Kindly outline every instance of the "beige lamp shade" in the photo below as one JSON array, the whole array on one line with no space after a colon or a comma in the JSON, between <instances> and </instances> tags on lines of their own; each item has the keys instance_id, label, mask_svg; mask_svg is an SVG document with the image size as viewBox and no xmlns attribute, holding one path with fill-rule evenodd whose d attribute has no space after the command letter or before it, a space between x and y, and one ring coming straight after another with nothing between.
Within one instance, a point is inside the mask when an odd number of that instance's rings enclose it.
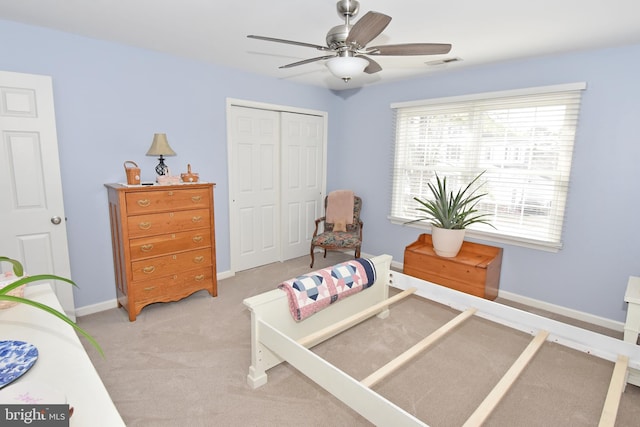
<instances>
[{"instance_id":1,"label":"beige lamp shade","mask_svg":"<svg viewBox=\"0 0 640 427\"><path fill-rule=\"evenodd\" d=\"M146 154L148 156L159 156L159 163L155 169L158 175L167 175L169 171L168 167L164 162L164 156L175 156L176 154L170 147L165 133L155 133L152 144Z\"/></svg>"},{"instance_id":2,"label":"beige lamp shade","mask_svg":"<svg viewBox=\"0 0 640 427\"><path fill-rule=\"evenodd\" d=\"M175 156L176 154L169 145L167 138L165 133L155 133L152 144L146 154L148 156Z\"/></svg>"}]
</instances>

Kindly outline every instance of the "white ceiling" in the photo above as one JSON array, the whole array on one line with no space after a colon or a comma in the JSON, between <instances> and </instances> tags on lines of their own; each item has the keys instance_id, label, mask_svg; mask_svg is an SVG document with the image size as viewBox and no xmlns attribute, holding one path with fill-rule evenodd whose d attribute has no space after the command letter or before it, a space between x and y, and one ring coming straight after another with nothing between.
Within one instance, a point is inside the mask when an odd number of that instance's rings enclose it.
<instances>
[{"instance_id":1,"label":"white ceiling","mask_svg":"<svg viewBox=\"0 0 640 427\"><path fill-rule=\"evenodd\" d=\"M245 70L290 81L339 89L351 88L498 61L572 51L640 43L640 0L404 0L360 0L360 17L371 10L387 14L393 18L383 33L368 45L428 42L453 44L453 48L448 55L402 57L383 56L374 58L384 69L379 73L356 78L347 83L331 75L321 61L289 69L278 69L282 65L324 54L312 48L248 39L246 35L253 34L324 45L327 30L344 22L336 10L336 0L18 0L0 0L0 19L11 20L150 49ZM429 66L425 62L458 56L462 61L445 65Z\"/></svg>"}]
</instances>

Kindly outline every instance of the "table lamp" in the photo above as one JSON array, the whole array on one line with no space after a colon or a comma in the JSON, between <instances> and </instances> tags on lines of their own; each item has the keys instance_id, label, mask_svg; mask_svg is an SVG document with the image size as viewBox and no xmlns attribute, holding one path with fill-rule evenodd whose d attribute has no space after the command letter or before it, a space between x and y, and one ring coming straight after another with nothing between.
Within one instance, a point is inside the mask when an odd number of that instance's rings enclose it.
<instances>
[{"instance_id":1,"label":"table lamp","mask_svg":"<svg viewBox=\"0 0 640 427\"><path fill-rule=\"evenodd\" d=\"M159 164L155 168L158 175L164 175L168 174L169 170L167 165L165 165L163 156L175 156L176 154L169 145L167 138L165 133L155 133L152 144L146 154L148 156L159 156Z\"/></svg>"}]
</instances>

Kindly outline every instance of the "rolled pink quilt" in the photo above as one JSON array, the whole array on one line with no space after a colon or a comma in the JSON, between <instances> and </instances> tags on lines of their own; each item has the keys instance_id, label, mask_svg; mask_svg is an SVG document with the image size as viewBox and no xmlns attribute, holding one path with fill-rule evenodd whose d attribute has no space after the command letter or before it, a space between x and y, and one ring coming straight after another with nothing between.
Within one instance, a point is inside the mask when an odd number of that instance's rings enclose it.
<instances>
[{"instance_id":1,"label":"rolled pink quilt","mask_svg":"<svg viewBox=\"0 0 640 427\"><path fill-rule=\"evenodd\" d=\"M361 291L373 285L376 279L375 265L368 259L358 258L329 267L308 273L281 283L278 287L287 293L290 312L295 321L301 321L334 303L340 299Z\"/></svg>"}]
</instances>

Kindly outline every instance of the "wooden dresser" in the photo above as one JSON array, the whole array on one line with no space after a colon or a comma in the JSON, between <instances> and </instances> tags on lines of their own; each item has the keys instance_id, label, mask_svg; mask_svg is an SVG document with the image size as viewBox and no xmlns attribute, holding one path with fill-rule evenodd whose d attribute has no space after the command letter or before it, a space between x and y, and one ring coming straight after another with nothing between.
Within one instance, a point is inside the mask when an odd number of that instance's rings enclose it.
<instances>
[{"instance_id":1,"label":"wooden dresser","mask_svg":"<svg viewBox=\"0 0 640 427\"><path fill-rule=\"evenodd\" d=\"M465 241L460 251L456 257L448 258L438 256L433 249L432 242L430 234L421 234L419 239L405 248L403 273L479 297L494 300L498 295L503 249L499 248Z\"/></svg>"},{"instance_id":2,"label":"wooden dresser","mask_svg":"<svg viewBox=\"0 0 640 427\"><path fill-rule=\"evenodd\" d=\"M207 290L213 297L217 296L217 290L213 184L206 183L175 185L129 186L118 184L107 184L118 305L124 307L128 312L130 321L134 321L142 308L151 303L176 301L200 290Z\"/></svg>"}]
</instances>

